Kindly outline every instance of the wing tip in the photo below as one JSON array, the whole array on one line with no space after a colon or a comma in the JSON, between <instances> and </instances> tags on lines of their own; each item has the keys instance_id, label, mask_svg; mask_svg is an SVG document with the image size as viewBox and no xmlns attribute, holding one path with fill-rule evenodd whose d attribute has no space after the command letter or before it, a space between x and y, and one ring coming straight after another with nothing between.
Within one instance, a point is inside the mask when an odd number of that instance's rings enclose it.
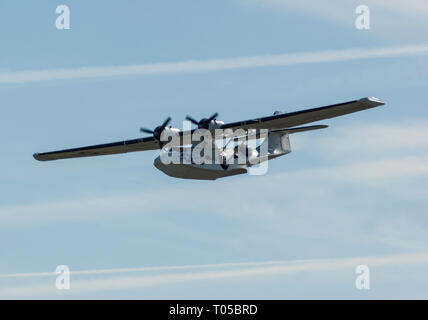
<instances>
[{"instance_id":1,"label":"wing tip","mask_svg":"<svg viewBox=\"0 0 428 320\"><path fill-rule=\"evenodd\" d=\"M374 97L364 97L366 98L362 98L358 101L364 102L362 103L367 103L372 106L374 107L378 106L385 105L385 102L384 102L378 98Z\"/></svg>"},{"instance_id":2,"label":"wing tip","mask_svg":"<svg viewBox=\"0 0 428 320\"><path fill-rule=\"evenodd\" d=\"M34 159L38 161L46 161L46 159L43 159L40 153L34 153L33 156Z\"/></svg>"}]
</instances>

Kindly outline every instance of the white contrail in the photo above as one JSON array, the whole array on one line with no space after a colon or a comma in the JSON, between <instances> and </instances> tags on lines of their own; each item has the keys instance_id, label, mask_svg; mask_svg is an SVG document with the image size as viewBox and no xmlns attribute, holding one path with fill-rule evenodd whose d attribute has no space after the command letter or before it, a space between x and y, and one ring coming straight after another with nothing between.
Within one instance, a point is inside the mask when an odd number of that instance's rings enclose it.
<instances>
[{"instance_id":1,"label":"white contrail","mask_svg":"<svg viewBox=\"0 0 428 320\"><path fill-rule=\"evenodd\" d=\"M106 269L80 270L72 271L72 275L86 275L103 274L126 273L138 272L153 271L162 271L185 270L197 269L216 268L223 268L244 267L261 266L281 264L286 263L286 261L265 261L261 262L245 262L233 263L211 264L186 265L176 266L166 266L146 267L128 268ZM0 278L14 278L37 277L55 276L57 274L54 272L34 272L32 273L20 273L0 274ZM290 263L295 263L299 261L287 262Z\"/></svg>"},{"instance_id":2,"label":"white contrail","mask_svg":"<svg viewBox=\"0 0 428 320\"><path fill-rule=\"evenodd\" d=\"M247 68L281 66L315 63L347 61L353 60L379 58L407 56L428 54L428 43L404 46L369 48L370 49L358 48L339 50L332 50L313 52L290 53L277 55L270 55L204 60L195 60L180 62L174 62L143 64L122 66L89 67L43 70L28 71L6 72L0 73L0 83L25 83L42 81L76 79L107 77L119 77L177 73L204 72Z\"/></svg>"},{"instance_id":3,"label":"white contrail","mask_svg":"<svg viewBox=\"0 0 428 320\"><path fill-rule=\"evenodd\" d=\"M332 267L336 266L351 265L361 262L369 263L373 265L404 264L411 264L428 263L428 253L418 253L416 254L405 254L384 256L372 257L374 256L352 258L332 259L285 260L254 262L245 262L227 263L168 266L143 267L129 268L102 269L82 270L71 270L70 272L73 276L78 275L99 275L106 274L129 273L153 271L173 271L199 269L230 269L239 271L248 268L255 270L260 267L265 268L277 267L282 268L286 267L288 270L299 271L309 270L314 268L318 269L323 266ZM38 277L55 276L56 272L35 272L31 273L8 273L0 274L0 278L15 278Z\"/></svg>"},{"instance_id":4,"label":"white contrail","mask_svg":"<svg viewBox=\"0 0 428 320\"><path fill-rule=\"evenodd\" d=\"M219 279L263 277L292 274L303 272L330 271L349 268L354 271L357 266L363 264L371 267L409 265L428 265L428 253L419 253L417 254L405 254L397 255L331 259L298 260L292 261L277 261L204 265L167 267L163 270L174 268L190 269L207 267L219 269L204 271L177 272L158 274L140 274L128 276L116 276L104 278L74 279L75 272L71 271L71 289L68 294L75 294L113 290L121 290L160 285L167 285L192 281L210 281ZM57 290L53 282L49 280L41 283L4 287L0 288L0 298L8 298L46 296L57 296L64 293ZM115 273L144 270L160 270L158 266L153 268L110 269L78 271L82 274ZM46 274L53 275L53 273L33 273L34 277ZM223 267L234 267L225 269Z\"/></svg>"}]
</instances>

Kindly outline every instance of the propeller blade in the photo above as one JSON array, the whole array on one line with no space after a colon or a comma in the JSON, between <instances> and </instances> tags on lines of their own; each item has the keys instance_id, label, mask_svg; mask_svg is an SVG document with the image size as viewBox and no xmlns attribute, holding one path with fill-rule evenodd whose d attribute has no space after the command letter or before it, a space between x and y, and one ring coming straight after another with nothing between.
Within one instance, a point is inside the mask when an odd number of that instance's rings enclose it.
<instances>
[{"instance_id":1,"label":"propeller blade","mask_svg":"<svg viewBox=\"0 0 428 320\"><path fill-rule=\"evenodd\" d=\"M216 111L209 119L208 117L208 122L209 122L215 119L218 115L218 114Z\"/></svg>"},{"instance_id":2,"label":"propeller blade","mask_svg":"<svg viewBox=\"0 0 428 320\"><path fill-rule=\"evenodd\" d=\"M195 120L195 119L188 115L186 116L186 120L187 120L198 126L200 128L204 128L208 127L209 123L213 120L218 116L218 113L216 112L208 118L204 118L199 121Z\"/></svg>"},{"instance_id":3,"label":"propeller blade","mask_svg":"<svg viewBox=\"0 0 428 320\"><path fill-rule=\"evenodd\" d=\"M186 116L186 120L190 121L191 122L196 125L200 124L199 123L199 122L195 120L195 119L189 116Z\"/></svg>"},{"instance_id":4,"label":"propeller blade","mask_svg":"<svg viewBox=\"0 0 428 320\"><path fill-rule=\"evenodd\" d=\"M153 134L154 132L154 131L144 128L140 128L140 132L148 133Z\"/></svg>"},{"instance_id":5,"label":"propeller blade","mask_svg":"<svg viewBox=\"0 0 428 320\"><path fill-rule=\"evenodd\" d=\"M161 126L163 128L164 128L168 125L171 120L171 117L168 117Z\"/></svg>"}]
</instances>

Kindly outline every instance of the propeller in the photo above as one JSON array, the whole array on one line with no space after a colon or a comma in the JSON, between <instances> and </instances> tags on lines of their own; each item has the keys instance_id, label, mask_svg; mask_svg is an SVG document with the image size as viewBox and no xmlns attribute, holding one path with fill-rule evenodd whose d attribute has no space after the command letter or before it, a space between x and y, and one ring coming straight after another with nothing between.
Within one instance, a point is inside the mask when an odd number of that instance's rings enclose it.
<instances>
[{"instance_id":1,"label":"propeller","mask_svg":"<svg viewBox=\"0 0 428 320\"><path fill-rule=\"evenodd\" d=\"M218 113L217 112L212 115L212 116L208 118L204 118L199 121L196 120L190 116L186 116L186 120L187 120L198 126L199 129L208 129L209 127L210 122L215 119L218 115Z\"/></svg>"},{"instance_id":2,"label":"propeller","mask_svg":"<svg viewBox=\"0 0 428 320\"><path fill-rule=\"evenodd\" d=\"M140 132L148 133L152 134L155 140L160 141L160 138L163 131L169 123L171 121L171 117L168 117L161 125L157 127L153 130L147 129L142 127L140 128Z\"/></svg>"}]
</instances>

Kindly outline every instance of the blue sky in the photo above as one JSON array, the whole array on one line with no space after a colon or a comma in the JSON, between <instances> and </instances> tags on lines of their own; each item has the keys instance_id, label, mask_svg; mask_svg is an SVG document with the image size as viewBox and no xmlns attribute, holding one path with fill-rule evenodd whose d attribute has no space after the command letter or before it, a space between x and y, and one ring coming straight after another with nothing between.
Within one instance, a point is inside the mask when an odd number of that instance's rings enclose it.
<instances>
[{"instance_id":1,"label":"blue sky","mask_svg":"<svg viewBox=\"0 0 428 320\"><path fill-rule=\"evenodd\" d=\"M0 296L8 298L292 298L427 298L427 208L428 204L427 55L413 52L397 56L386 55L373 59L305 63L196 72L106 75L83 77L81 68L121 67L195 61L207 61L246 57L301 53L315 56L329 50L396 48L418 45L426 46L428 5L423 1L365 1L371 10L371 30L357 30L354 25L358 1L284 1L278 0L184 1L106 3L102 1L44 1L40 3L7 0L0 3L0 88L2 156L0 160ZM290 111L342 102L372 95L387 102L384 107L321 122L331 128L291 136L292 154L270 162L266 176L239 176L213 182L174 180L152 167L156 151L43 163L35 162L32 153L139 137L139 126L155 127L170 115L178 128L188 113L198 119L218 111L224 122L269 115L276 110ZM61 263L70 266L72 289L65 292L54 289L55 275L43 276L37 273L52 272ZM355 290L355 266L359 263L371 266L371 291ZM55 29L56 6L66 3L71 9L71 30ZM215 266L197 268L120 272L122 268L207 265ZM65 81L48 75L53 69L64 75L77 70L79 75ZM73 275L73 271L111 269L119 272ZM299 260L311 266L291 271L285 267ZM6 278L2 275L33 272L34 276ZM269 261L279 261L282 268L271 270ZM18 72L24 81L13 81ZM326 259L334 259L326 266L320 263ZM256 269L247 261L260 263Z\"/></svg>"}]
</instances>

